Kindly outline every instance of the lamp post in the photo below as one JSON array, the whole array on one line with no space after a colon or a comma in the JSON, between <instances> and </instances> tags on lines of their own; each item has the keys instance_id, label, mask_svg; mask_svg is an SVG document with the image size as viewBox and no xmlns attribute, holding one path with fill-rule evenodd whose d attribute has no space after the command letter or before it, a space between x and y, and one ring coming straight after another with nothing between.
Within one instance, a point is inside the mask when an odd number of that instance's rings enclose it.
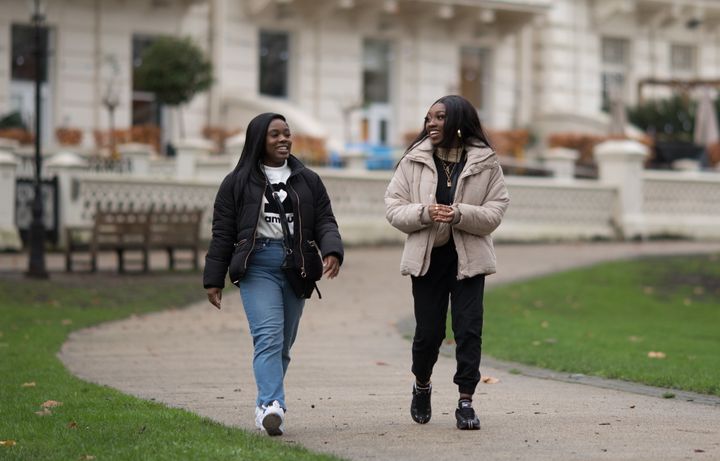
<instances>
[{"instance_id":1,"label":"lamp post","mask_svg":"<svg viewBox=\"0 0 720 461\"><path fill-rule=\"evenodd\" d=\"M114 55L107 58L111 73L106 85L102 98L102 102L108 111L109 119L109 127L110 134L109 138L110 142L110 157L112 161L116 161L118 156L116 148L114 125L114 114L115 110L119 104L119 98L120 100L118 77L119 73L119 65L115 56Z\"/></svg>"},{"instance_id":2,"label":"lamp post","mask_svg":"<svg viewBox=\"0 0 720 461\"><path fill-rule=\"evenodd\" d=\"M41 86L45 61L45 53L42 33L44 20L42 0L32 0L30 4L32 13L31 20L34 27L35 80L35 171L34 198L32 208L32 219L30 229L30 251L28 271L26 275L31 278L43 279L48 278L45 262L45 229L43 219L43 206L41 170L42 164L41 139L41 125L42 121L41 102Z\"/></svg>"}]
</instances>

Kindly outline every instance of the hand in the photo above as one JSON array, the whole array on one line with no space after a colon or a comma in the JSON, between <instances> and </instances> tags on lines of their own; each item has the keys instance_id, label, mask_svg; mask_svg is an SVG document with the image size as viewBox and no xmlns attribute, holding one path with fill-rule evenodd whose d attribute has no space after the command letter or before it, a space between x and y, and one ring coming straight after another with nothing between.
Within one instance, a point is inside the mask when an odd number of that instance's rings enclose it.
<instances>
[{"instance_id":1,"label":"hand","mask_svg":"<svg viewBox=\"0 0 720 461\"><path fill-rule=\"evenodd\" d=\"M428 206L428 210L430 218L433 222L448 223L452 223L454 219L455 210L451 206L440 204L434 204Z\"/></svg>"},{"instance_id":2,"label":"hand","mask_svg":"<svg viewBox=\"0 0 720 461\"><path fill-rule=\"evenodd\" d=\"M221 309L222 289L215 287L211 287L206 290L209 302L219 310Z\"/></svg>"},{"instance_id":3,"label":"hand","mask_svg":"<svg viewBox=\"0 0 720 461\"><path fill-rule=\"evenodd\" d=\"M340 267L340 263L338 258L334 255L328 255L323 258L323 265L324 269L322 274L329 279L333 279L338 275Z\"/></svg>"}]
</instances>

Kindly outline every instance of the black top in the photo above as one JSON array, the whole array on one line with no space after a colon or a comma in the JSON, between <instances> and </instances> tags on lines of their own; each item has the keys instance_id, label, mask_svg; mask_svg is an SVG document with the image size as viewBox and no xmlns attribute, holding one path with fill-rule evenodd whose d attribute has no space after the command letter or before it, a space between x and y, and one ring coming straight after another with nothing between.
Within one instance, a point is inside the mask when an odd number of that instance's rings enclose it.
<instances>
[{"instance_id":1,"label":"black top","mask_svg":"<svg viewBox=\"0 0 720 461\"><path fill-rule=\"evenodd\" d=\"M445 162L452 171L451 176L452 186L447 186L447 175L443 167L443 161L433 154L433 157L437 171L438 177L438 182L436 192L436 200L438 204L451 205L454 201L454 196L457 183L460 174L466 163L466 158L463 151L463 154L459 163L451 162ZM455 166L453 170L453 165Z\"/></svg>"}]
</instances>

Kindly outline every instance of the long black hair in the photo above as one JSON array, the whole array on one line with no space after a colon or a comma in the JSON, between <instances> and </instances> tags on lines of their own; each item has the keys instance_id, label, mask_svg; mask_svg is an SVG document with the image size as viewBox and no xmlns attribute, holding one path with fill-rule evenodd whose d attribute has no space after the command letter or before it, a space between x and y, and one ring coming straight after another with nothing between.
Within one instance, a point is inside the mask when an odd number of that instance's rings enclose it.
<instances>
[{"instance_id":1,"label":"long black hair","mask_svg":"<svg viewBox=\"0 0 720 461\"><path fill-rule=\"evenodd\" d=\"M468 100L461 96L457 95L446 95L435 101L432 105L439 103L445 104L445 112L446 116L443 131L443 138L438 147L449 148L456 147L456 140L462 146L466 146L491 147L490 142L484 131L475 107ZM425 139L428 135L424 122L422 130L407 148L406 153ZM460 133L460 137L458 137L458 129Z\"/></svg>"},{"instance_id":2,"label":"long black hair","mask_svg":"<svg viewBox=\"0 0 720 461\"><path fill-rule=\"evenodd\" d=\"M245 174L248 175L255 169L259 169L260 163L266 152L266 136L270 123L275 119L279 119L286 122L285 118L282 114L268 112L260 114L251 120L246 131L245 143L238 162L234 170L235 171L245 170Z\"/></svg>"}]
</instances>

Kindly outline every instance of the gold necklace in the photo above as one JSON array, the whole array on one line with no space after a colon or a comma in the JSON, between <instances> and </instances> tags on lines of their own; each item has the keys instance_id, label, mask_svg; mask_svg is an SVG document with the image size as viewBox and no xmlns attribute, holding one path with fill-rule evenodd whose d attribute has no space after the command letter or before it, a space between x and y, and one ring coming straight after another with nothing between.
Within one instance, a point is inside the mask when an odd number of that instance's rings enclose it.
<instances>
[{"instance_id":1,"label":"gold necklace","mask_svg":"<svg viewBox=\"0 0 720 461\"><path fill-rule=\"evenodd\" d=\"M452 168L449 168L448 163L444 162L446 161L442 159L440 159L441 163L447 179L447 187L451 187L452 185L452 178L454 171L457 166L458 163L449 162L453 164Z\"/></svg>"}]
</instances>

